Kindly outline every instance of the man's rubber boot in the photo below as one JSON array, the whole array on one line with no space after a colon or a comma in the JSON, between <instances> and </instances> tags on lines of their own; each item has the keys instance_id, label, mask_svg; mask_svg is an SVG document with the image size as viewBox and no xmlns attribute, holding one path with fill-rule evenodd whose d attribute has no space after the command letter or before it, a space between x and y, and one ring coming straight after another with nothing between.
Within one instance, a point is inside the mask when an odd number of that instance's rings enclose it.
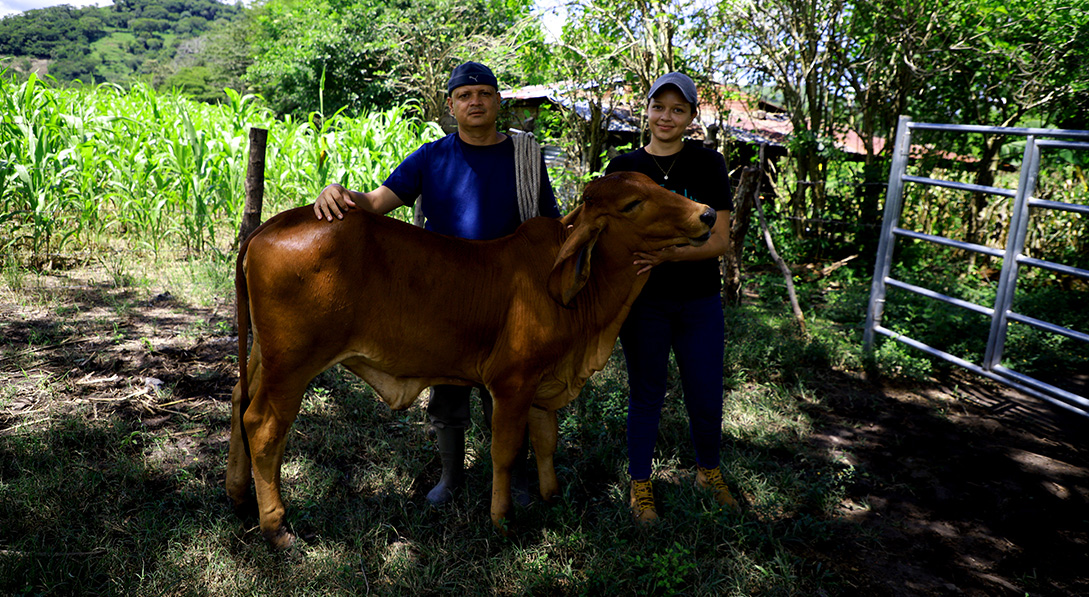
<instances>
[{"instance_id":1,"label":"man's rubber boot","mask_svg":"<svg viewBox=\"0 0 1089 597\"><path fill-rule=\"evenodd\" d=\"M427 499L431 504L436 506L446 504L452 500L456 491L462 486L464 479L465 428L446 427L436 429L436 436L442 467L441 478L435 487L431 489L427 495Z\"/></svg>"}]
</instances>

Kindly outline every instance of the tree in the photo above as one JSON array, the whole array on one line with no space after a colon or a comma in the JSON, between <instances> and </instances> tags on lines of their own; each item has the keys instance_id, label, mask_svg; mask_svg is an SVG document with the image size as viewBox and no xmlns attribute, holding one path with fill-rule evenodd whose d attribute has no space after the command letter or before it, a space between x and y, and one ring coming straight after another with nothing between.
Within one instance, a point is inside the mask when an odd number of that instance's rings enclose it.
<instances>
[{"instance_id":1,"label":"tree","mask_svg":"<svg viewBox=\"0 0 1089 597\"><path fill-rule=\"evenodd\" d=\"M455 0L431 0L412 4L387 22L382 28L383 36L390 40L389 53L391 85L395 93L418 99L421 104L422 117L427 120L434 120L447 113L445 84L452 69L468 59L488 63L502 83L515 84L515 74L509 70L510 58L527 37L526 26L530 3L522 1L509 3Z\"/></svg>"},{"instance_id":2,"label":"tree","mask_svg":"<svg viewBox=\"0 0 1089 597\"><path fill-rule=\"evenodd\" d=\"M245 18L222 24L205 35L207 42L203 47L204 64L209 67L213 74L217 89L229 87L245 94L254 91L244 80L247 69L254 63L247 34L250 30Z\"/></svg>"},{"instance_id":3,"label":"tree","mask_svg":"<svg viewBox=\"0 0 1089 597\"><path fill-rule=\"evenodd\" d=\"M562 142L575 162L575 169L581 177L600 170L608 136L608 124L617 109L626 109L637 119L641 131L645 130L642 100L654 79L663 74L677 69L679 60L673 40L693 3L686 0L574 0L566 6L567 18L560 39L549 47L542 47L536 56L547 56L547 79L558 85L568 105Z\"/></svg>"},{"instance_id":4,"label":"tree","mask_svg":"<svg viewBox=\"0 0 1089 597\"><path fill-rule=\"evenodd\" d=\"M913 94L912 111L922 117L941 122L1016 126L1027 120L1055 123L1062 118L1058 110L1075 102L1079 88L1085 86L1084 65L1089 56L1085 33L1089 28L1089 15L1084 2L1072 3L1059 0L1013 0L1000 2L981 1L955 4L942 16L942 45L947 51L928 53L921 65L926 83ZM1007 136L984 136L974 154L978 156L974 183L991 186ZM971 242L982 243L986 240L981 218L988 199L984 194L973 196L967 238Z\"/></svg>"},{"instance_id":5,"label":"tree","mask_svg":"<svg viewBox=\"0 0 1089 597\"><path fill-rule=\"evenodd\" d=\"M858 133L866 152L862 169L863 179L860 219L864 222L877 222L880 217L880 203L888 173L896 127L900 115L907 114L912 97L925 79L922 64L931 52L940 50L939 42L949 3L939 0L875 0L871 2L856 2L849 11L847 41L839 48L842 54L836 58L842 63L847 86L846 109L841 125ZM874 227L860 239L867 249L875 250L878 238Z\"/></svg>"},{"instance_id":6,"label":"tree","mask_svg":"<svg viewBox=\"0 0 1089 597\"><path fill-rule=\"evenodd\" d=\"M570 157L575 157L575 169L578 174L586 175L602 169L601 156L605 149L608 123L616 109L624 105L627 99L622 95L625 79L624 54L631 50L619 25L622 15L612 20L603 20L596 18L601 8L592 1L568 8L571 16L563 28L561 38L552 51L551 80L560 85L560 92L567 104L565 135L563 140Z\"/></svg>"},{"instance_id":7,"label":"tree","mask_svg":"<svg viewBox=\"0 0 1089 597\"><path fill-rule=\"evenodd\" d=\"M791 195L790 210L795 219L795 234L801 237L809 206L818 214L824 207L827 152L836 133L836 109L844 87L844 64L836 58L848 42L845 21L849 9L844 0L724 0L718 7L731 17L722 20L727 28L721 32L722 38L734 40L734 50L744 69L757 80L772 81L782 94L793 125L793 134L790 140L791 158L797 186Z\"/></svg>"},{"instance_id":8,"label":"tree","mask_svg":"<svg viewBox=\"0 0 1089 597\"><path fill-rule=\"evenodd\" d=\"M417 100L428 117L444 113L445 82L452 67L465 59L478 58L477 51L490 46L486 39L499 37L529 11L528 0L471 0L463 3L450 0L429 0L401 5L384 3L379 0L295 2L291 0L268 0L254 9L254 39L258 49L254 63L247 72L247 79L262 90L277 111L298 113L320 110L331 113L345 106L350 112L387 107L396 101Z\"/></svg>"}]
</instances>

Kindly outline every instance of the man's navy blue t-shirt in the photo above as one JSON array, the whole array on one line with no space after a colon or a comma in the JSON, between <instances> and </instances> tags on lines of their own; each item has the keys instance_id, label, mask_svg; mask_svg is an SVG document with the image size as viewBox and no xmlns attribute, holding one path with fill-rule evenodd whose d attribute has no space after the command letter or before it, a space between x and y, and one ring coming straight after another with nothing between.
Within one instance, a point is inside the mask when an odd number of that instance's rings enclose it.
<instances>
[{"instance_id":1,"label":"man's navy blue t-shirt","mask_svg":"<svg viewBox=\"0 0 1089 597\"><path fill-rule=\"evenodd\" d=\"M411 205L419 198L427 229L438 233L466 239L489 240L512 234L521 222L517 202L513 141L509 137L495 145L477 146L466 143L455 132L439 140L423 145L402 162L383 184L397 195L403 203ZM558 219L560 215L542 158L541 170L540 215Z\"/></svg>"}]
</instances>

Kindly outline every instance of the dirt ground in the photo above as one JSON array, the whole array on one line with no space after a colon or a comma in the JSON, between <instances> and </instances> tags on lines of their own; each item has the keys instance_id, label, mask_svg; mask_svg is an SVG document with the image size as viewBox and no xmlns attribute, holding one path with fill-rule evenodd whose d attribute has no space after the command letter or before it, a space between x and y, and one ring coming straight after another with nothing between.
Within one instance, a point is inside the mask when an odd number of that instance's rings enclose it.
<instances>
[{"instance_id":1,"label":"dirt ground","mask_svg":"<svg viewBox=\"0 0 1089 597\"><path fill-rule=\"evenodd\" d=\"M811 438L813 451L850 463L857 472L840 509L835 538L820 545L797 545L798 555L831 569L862 595L1089 595L1089 421L967 373L958 373L935 384L906 387L873 384L852 376L832 374L818 389L820 398L804 406L818 430ZM26 426L43 425L59 413L78 408L96 417L119 415L159 430L199 421L202 414L226 408L235 378L232 305L222 299L207 307L188 306L166 292L147 296L98 280L61 277L22 289L18 302L7 288L0 295L0 389L0 437ZM227 428L199 437L172 433L174 449L196 458L226 458Z\"/></svg>"},{"instance_id":2,"label":"dirt ground","mask_svg":"<svg viewBox=\"0 0 1089 597\"><path fill-rule=\"evenodd\" d=\"M811 440L829 453L841 452L861 473L840 508L843 523L853 524L862 540L810 555L858 575L861 594L914 595L1089 595L1089 420L965 372L935 384L910 387L875 386L851 379L829 386L821 410L812 413L820 431Z\"/></svg>"}]
</instances>

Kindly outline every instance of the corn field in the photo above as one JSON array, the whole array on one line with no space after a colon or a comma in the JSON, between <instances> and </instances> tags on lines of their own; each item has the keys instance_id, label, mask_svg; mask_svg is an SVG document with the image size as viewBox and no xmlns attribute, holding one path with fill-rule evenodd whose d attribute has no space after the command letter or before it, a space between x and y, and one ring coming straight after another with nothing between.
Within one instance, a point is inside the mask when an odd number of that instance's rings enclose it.
<instances>
[{"instance_id":1,"label":"corn field","mask_svg":"<svg viewBox=\"0 0 1089 597\"><path fill-rule=\"evenodd\" d=\"M276 120L257 97L226 89L227 101L219 105L202 104L137 83L127 89L110 84L81 88L59 88L33 76L21 83L0 71L0 245L6 254L17 255L33 263L45 263L62 251L106 246L159 253L164 246L179 246L189 253L225 247L234 241L243 206L250 127L268 129L265 180L265 215L312 202L324 185L335 182L360 191L376 188L400 161L420 144L441 137L441 128L410 116L408 106L354 118L313 114L305 121ZM409 218L406 207L396 216Z\"/></svg>"}]
</instances>

